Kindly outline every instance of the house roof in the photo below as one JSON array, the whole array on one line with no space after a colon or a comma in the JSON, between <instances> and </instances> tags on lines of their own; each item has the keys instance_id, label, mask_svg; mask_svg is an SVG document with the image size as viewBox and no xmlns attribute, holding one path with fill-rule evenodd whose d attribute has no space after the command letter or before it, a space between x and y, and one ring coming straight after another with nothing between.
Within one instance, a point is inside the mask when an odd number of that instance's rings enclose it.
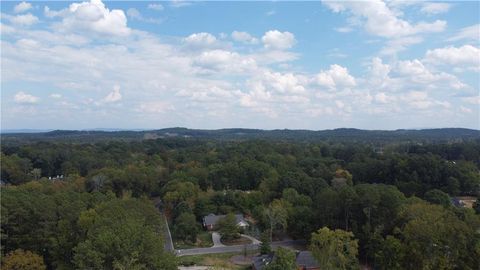
<instances>
[{"instance_id":1,"label":"house roof","mask_svg":"<svg viewBox=\"0 0 480 270\"><path fill-rule=\"evenodd\" d=\"M301 251L297 254L296 258L296 262L297 266L302 266L306 268L317 268L320 266L319 265L316 259L315 259L310 251Z\"/></svg>"},{"instance_id":2,"label":"house roof","mask_svg":"<svg viewBox=\"0 0 480 270\"><path fill-rule=\"evenodd\" d=\"M214 225L221 219L225 217L227 215L221 215L209 214L203 218L204 224L205 226ZM246 222L242 214L235 214L236 224L238 224L242 222L246 223Z\"/></svg>"},{"instance_id":3,"label":"house roof","mask_svg":"<svg viewBox=\"0 0 480 270\"><path fill-rule=\"evenodd\" d=\"M272 254L265 254L267 255L262 255L253 257L253 263L254 269L259 270L263 269L263 268L271 262L272 262L274 255Z\"/></svg>"}]
</instances>

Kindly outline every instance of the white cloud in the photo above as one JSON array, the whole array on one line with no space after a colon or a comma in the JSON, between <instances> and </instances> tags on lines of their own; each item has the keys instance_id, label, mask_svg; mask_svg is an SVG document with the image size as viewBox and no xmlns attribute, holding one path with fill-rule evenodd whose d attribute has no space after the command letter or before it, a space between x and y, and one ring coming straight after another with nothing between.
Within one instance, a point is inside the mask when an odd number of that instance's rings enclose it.
<instances>
[{"instance_id":1,"label":"white cloud","mask_svg":"<svg viewBox=\"0 0 480 270\"><path fill-rule=\"evenodd\" d=\"M137 20L142 18L142 17L139 11L135 8L129 8L127 11L127 16L133 19L137 19Z\"/></svg>"},{"instance_id":2,"label":"white cloud","mask_svg":"<svg viewBox=\"0 0 480 270\"><path fill-rule=\"evenodd\" d=\"M434 73L429 70L419 59L415 59L411 60L400 61L397 63L395 71L406 81L409 81L413 83L420 84L431 88L436 86L436 84L446 84L451 87L455 89L461 89L467 86L460 81L453 75L446 73L442 72Z\"/></svg>"},{"instance_id":3,"label":"white cloud","mask_svg":"<svg viewBox=\"0 0 480 270\"><path fill-rule=\"evenodd\" d=\"M156 114L159 113L164 113L175 109L174 106L166 102L160 101L152 101L148 102L145 102L140 104L140 105L136 110L136 111L146 113Z\"/></svg>"},{"instance_id":4,"label":"white cloud","mask_svg":"<svg viewBox=\"0 0 480 270\"><path fill-rule=\"evenodd\" d=\"M181 0L172 0L169 2L171 7L178 8L186 7L191 5L192 3L187 1Z\"/></svg>"},{"instance_id":5,"label":"white cloud","mask_svg":"<svg viewBox=\"0 0 480 270\"><path fill-rule=\"evenodd\" d=\"M465 45L461 47L448 47L428 50L425 56L425 61L433 64L442 65L457 66L460 68L467 67L465 68L471 67L476 70L480 70L480 49L476 47L469 45Z\"/></svg>"},{"instance_id":6,"label":"white cloud","mask_svg":"<svg viewBox=\"0 0 480 270\"><path fill-rule=\"evenodd\" d=\"M406 50L409 46L420 43L424 40L421 37L417 36L407 36L405 37L401 37L392 39L388 41L387 40L386 46L381 49L380 54L382 55L393 55L401 51Z\"/></svg>"},{"instance_id":7,"label":"white cloud","mask_svg":"<svg viewBox=\"0 0 480 270\"><path fill-rule=\"evenodd\" d=\"M15 102L21 104L34 104L38 103L39 99L38 97L25 93L22 91L15 93L14 100Z\"/></svg>"},{"instance_id":8,"label":"white cloud","mask_svg":"<svg viewBox=\"0 0 480 270\"><path fill-rule=\"evenodd\" d=\"M62 97L62 95L54 93L50 95L51 98L58 99Z\"/></svg>"},{"instance_id":9,"label":"white cloud","mask_svg":"<svg viewBox=\"0 0 480 270\"><path fill-rule=\"evenodd\" d=\"M271 10L265 13L266 15L267 16L271 16L276 14L276 11L275 10Z\"/></svg>"},{"instance_id":10,"label":"white cloud","mask_svg":"<svg viewBox=\"0 0 480 270\"><path fill-rule=\"evenodd\" d=\"M480 105L480 96L474 96L470 97L466 97L462 99L467 103L476 105Z\"/></svg>"},{"instance_id":11,"label":"white cloud","mask_svg":"<svg viewBox=\"0 0 480 270\"><path fill-rule=\"evenodd\" d=\"M452 41L463 40L479 42L477 41L480 40L480 24L474 24L476 25L469 26L461 29L452 37L448 39L448 41Z\"/></svg>"},{"instance_id":12,"label":"white cloud","mask_svg":"<svg viewBox=\"0 0 480 270\"><path fill-rule=\"evenodd\" d=\"M387 38L398 38L398 37L430 32L440 32L444 30L447 22L439 20L430 23L420 22L416 24L412 24L398 17L397 14L388 7L385 2L378 0L373 0L371 1L344 1L324 1L323 3L333 11L336 12L344 12L348 11L358 18L362 18L365 20L364 25L365 30L371 34Z\"/></svg>"},{"instance_id":13,"label":"white cloud","mask_svg":"<svg viewBox=\"0 0 480 270\"><path fill-rule=\"evenodd\" d=\"M142 15L138 9L134 8L129 8L127 11L127 16L131 19L149 23L160 23L161 21L161 19L151 18L146 18Z\"/></svg>"},{"instance_id":14,"label":"white cloud","mask_svg":"<svg viewBox=\"0 0 480 270\"><path fill-rule=\"evenodd\" d=\"M120 101L122 98L122 96L120 92L120 86L116 85L115 84L113 91L108 94L103 100L106 103L114 103Z\"/></svg>"},{"instance_id":15,"label":"white cloud","mask_svg":"<svg viewBox=\"0 0 480 270\"><path fill-rule=\"evenodd\" d=\"M277 49L282 50L291 48L296 42L294 35L292 33L285 31L286 32L281 32L277 30L269 30L271 31L266 32L262 38L262 41L267 49Z\"/></svg>"},{"instance_id":16,"label":"white cloud","mask_svg":"<svg viewBox=\"0 0 480 270\"><path fill-rule=\"evenodd\" d=\"M420 11L426 14L439 14L443 13L448 12L451 7L452 6L448 3L440 2L432 2L428 3L423 3L423 5Z\"/></svg>"},{"instance_id":17,"label":"white cloud","mask_svg":"<svg viewBox=\"0 0 480 270\"><path fill-rule=\"evenodd\" d=\"M376 101L380 103L384 103L384 104L388 103L393 100L393 98L389 96L385 93L383 92L379 92L381 93L377 93L374 98L375 100Z\"/></svg>"},{"instance_id":18,"label":"white cloud","mask_svg":"<svg viewBox=\"0 0 480 270\"><path fill-rule=\"evenodd\" d=\"M432 101L428 100L428 95L426 92L418 91L411 91L403 95L403 100L407 102L407 104L417 109L427 109L433 105Z\"/></svg>"},{"instance_id":19,"label":"white cloud","mask_svg":"<svg viewBox=\"0 0 480 270\"><path fill-rule=\"evenodd\" d=\"M217 41L216 37L209 33L203 32L199 32L201 33L196 33L192 34L184 39L184 40L188 45L196 47L209 47L215 44Z\"/></svg>"},{"instance_id":20,"label":"white cloud","mask_svg":"<svg viewBox=\"0 0 480 270\"><path fill-rule=\"evenodd\" d=\"M117 36L125 36L130 34L131 29L127 27L127 19L123 10L117 9L109 10L101 0L91 0L90 2L74 3L70 4L69 8L58 11L52 11L46 5L44 12L46 17L62 17L62 22L56 26L63 31L92 31L101 34L105 34Z\"/></svg>"},{"instance_id":21,"label":"white cloud","mask_svg":"<svg viewBox=\"0 0 480 270\"><path fill-rule=\"evenodd\" d=\"M352 87L356 85L355 78L349 74L348 69L339 65L335 64L330 66L330 70L322 71L316 75L313 79L313 83L320 86L325 87L329 89L333 89L345 87Z\"/></svg>"},{"instance_id":22,"label":"white cloud","mask_svg":"<svg viewBox=\"0 0 480 270\"><path fill-rule=\"evenodd\" d=\"M247 32L233 31L231 35L233 40L247 44L257 44L259 40L248 33Z\"/></svg>"},{"instance_id":23,"label":"white cloud","mask_svg":"<svg viewBox=\"0 0 480 270\"><path fill-rule=\"evenodd\" d=\"M163 4L162 6L160 3L152 3L148 5L148 9L157 10L155 11L160 11L164 10Z\"/></svg>"},{"instance_id":24,"label":"white cloud","mask_svg":"<svg viewBox=\"0 0 480 270\"><path fill-rule=\"evenodd\" d=\"M4 18L10 21L12 24L24 26L29 26L38 23L39 21L38 17L35 16L30 13L19 15L11 16L13 15L3 14L2 12L2 18Z\"/></svg>"},{"instance_id":25,"label":"white cloud","mask_svg":"<svg viewBox=\"0 0 480 270\"><path fill-rule=\"evenodd\" d=\"M24 1L20 3L16 5L15 4L14 11L16 13L22 13L27 11L31 9L32 9L32 5L29 3Z\"/></svg>"},{"instance_id":26,"label":"white cloud","mask_svg":"<svg viewBox=\"0 0 480 270\"><path fill-rule=\"evenodd\" d=\"M348 26L344 26L346 27L338 27L334 29L336 31L342 33L348 33L353 31L353 28Z\"/></svg>"},{"instance_id":27,"label":"white cloud","mask_svg":"<svg viewBox=\"0 0 480 270\"><path fill-rule=\"evenodd\" d=\"M224 50L210 50L202 52L199 56L194 59L194 64L204 69L212 71L222 72L229 73L233 73L251 71L256 69L256 61L250 57L242 56L236 52L232 52Z\"/></svg>"},{"instance_id":28,"label":"white cloud","mask_svg":"<svg viewBox=\"0 0 480 270\"><path fill-rule=\"evenodd\" d=\"M460 106L460 112L465 113L472 113L472 110L466 107L462 106Z\"/></svg>"}]
</instances>

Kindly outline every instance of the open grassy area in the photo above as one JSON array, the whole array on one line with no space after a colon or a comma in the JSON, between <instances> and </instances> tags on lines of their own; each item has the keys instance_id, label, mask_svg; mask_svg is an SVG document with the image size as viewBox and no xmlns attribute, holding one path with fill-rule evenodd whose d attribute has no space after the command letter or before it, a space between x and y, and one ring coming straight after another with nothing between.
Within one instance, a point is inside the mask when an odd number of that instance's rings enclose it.
<instances>
[{"instance_id":1,"label":"open grassy area","mask_svg":"<svg viewBox=\"0 0 480 270\"><path fill-rule=\"evenodd\" d=\"M213 245L211 234L211 233L206 231L202 231L197 235L197 239L196 243L186 242L179 240L174 240L174 245L176 249L201 248L199 247L212 247Z\"/></svg>"},{"instance_id":2,"label":"open grassy area","mask_svg":"<svg viewBox=\"0 0 480 270\"><path fill-rule=\"evenodd\" d=\"M218 254L211 254L199 255L185 256L179 257L179 265L190 266L194 265L209 266L217 267L220 269L242 270L251 269L251 266L242 266L236 265L230 262L230 259L232 256L242 254L240 253L222 253Z\"/></svg>"}]
</instances>

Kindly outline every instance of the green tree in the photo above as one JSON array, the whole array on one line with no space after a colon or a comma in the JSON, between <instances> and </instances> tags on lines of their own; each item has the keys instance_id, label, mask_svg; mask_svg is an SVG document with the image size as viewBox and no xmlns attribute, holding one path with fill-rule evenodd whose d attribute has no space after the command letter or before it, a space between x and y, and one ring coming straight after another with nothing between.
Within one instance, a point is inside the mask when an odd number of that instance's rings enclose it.
<instances>
[{"instance_id":1,"label":"green tree","mask_svg":"<svg viewBox=\"0 0 480 270\"><path fill-rule=\"evenodd\" d=\"M30 251L25 251L21 249L16 250L11 252L6 255L2 260L2 269L5 270L45 270L46 268L43 258L37 254Z\"/></svg>"},{"instance_id":2,"label":"green tree","mask_svg":"<svg viewBox=\"0 0 480 270\"><path fill-rule=\"evenodd\" d=\"M230 213L225 216L225 217L221 219L217 222L218 230L221 235L223 239L228 240L234 239L239 237L239 229L237 225L236 224L236 219L234 213Z\"/></svg>"},{"instance_id":3,"label":"green tree","mask_svg":"<svg viewBox=\"0 0 480 270\"><path fill-rule=\"evenodd\" d=\"M383 270L390 270L388 269L396 270L405 269L401 266L404 259L405 253L403 244L400 240L390 235L388 235L382 242L379 250L375 254L375 266Z\"/></svg>"},{"instance_id":4,"label":"green tree","mask_svg":"<svg viewBox=\"0 0 480 270\"><path fill-rule=\"evenodd\" d=\"M176 263L173 255L168 253L163 250L163 223L158 212L149 202L136 199L129 199L119 200L117 199L99 206L95 209L96 215L92 224L88 230L86 239L74 248L75 255L73 261L76 268L81 269L172 269L176 269Z\"/></svg>"},{"instance_id":5,"label":"green tree","mask_svg":"<svg viewBox=\"0 0 480 270\"><path fill-rule=\"evenodd\" d=\"M269 235L267 232L263 232L261 235L260 241L261 241L260 249L260 253L263 254L269 254L271 251L271 245Z\"/></svg>"},{"instance_id":6,"label":"green tree","mask_svg":"<svg viewBox=\"0 0 480 270\"><path fill-rule=\"evenodd\" d=\"M285 248L279 247L275 252L275 256L273 261L269 264L264 267L265 270L297 270L295 253Z\"/></svg>"},{"instance_id":7,"label":"green tree","mask_svg":"<svg viewBox=\"0 0 480 270\"><path fill-rule=\"evenodd\" d=\"M433 189L426 192L424 197L427 201L432 203L441 205L445 207L450 207L451 205L451 201L450 196L446 193L440 190L436 189Z\"/></svg>"},{"instance_id":8,"label":"green tree","mask_svg":"<svg viewBox=\"0 0 480 270\"><path fill-rule=\"evenodd\" d=\"M287 220L288 216L287 207L284 201L276 199L269 206L269 207L265 209L264 214L267 220L267 224L269 225L270 235L270 241L272 241L272 239L273 231L277 229L284 230L286 229L287 225Z\"/></svg>"},{"instance_id":9,"label":"green tree","mask_svg":"<svg viewBox=\"0 0 480 270\"><path fill-rule=\"evenodd\" d=\"M476 245L471 241L475 241L475 231L478 227L473 228L469 226L461 220L450 210L438 205L434 205L423 202L409 204L401 213L399 219L402 225L401 234L405 248L405 259L402 265L404 268L413 269L453 269L458 267L460 269L468 269L470 260L465 259L474 256L475 248L467 248Z\"/></svg>"},{"instance_id":10,"label":"green tree","mask_svg":"<svg viewBox=\"0 0 480 270\"><path fill-rule=\"evenodd\" d=\"M316 258L320 265L320 268L325 269L358 269L359 266L357 257L358 253L358 240L355 240L353 233L337 229L333 231L326 227L324 227L312 234L311 243L310 248L314 257Z\"/></svg>"},{"instance_id":11,"label":"green tree","mask_svg":"<svg viewBox=\"0 0 480 270\"><path fill-rule=\"evenodd\" d=\"M174 230L175 234L175 238L194 243L196 242L196 241L198 230L198 225L195 219L195 216L191 213L185 212L181 214L175 219Z\"/></svg>"}]
</instances>

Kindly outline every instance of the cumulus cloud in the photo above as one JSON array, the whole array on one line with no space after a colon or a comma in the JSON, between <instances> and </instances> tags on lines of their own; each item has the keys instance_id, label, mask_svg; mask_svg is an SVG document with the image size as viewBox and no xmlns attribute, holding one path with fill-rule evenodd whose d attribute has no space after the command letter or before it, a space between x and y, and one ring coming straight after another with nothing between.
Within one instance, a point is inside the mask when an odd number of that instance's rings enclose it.
<instances>
[{"instance_id":1,"label":"cumulus cloud","mask_svg":"<svg viewBox=\"0 0 480 270\"><path fill-rule=\"evenodd\" d=\"M271 30L267 32L266 32L262 38L262 41L266 49L277 49L282 50L291 48L296 42L294 35L292 33L285 31L286 32L281 32L277 30Z\"/></svg>"},{"instance_id":2,"label":"cumulus cloud","mask_svg":"<svg viewBox=\"0 0 480 270\"><path fill-rule=\"evenodd\" d=\"M476 47L469 45L465 45L461 47L448 47L428 50L425 56L425 61L433 64L440 65L458 66L460 68L464 67L468 68L472 68L475 70L480 70L480 49Z\"/></svg>"},{"instance_id":3,"label":"cumulus cloud","mask_svg":"<svg viewBox=\"0 0 480 270\"><path fill-rule=\"evenodd\" d=\"M147 8L150 9L158 11L160 11L164 10L163 4L162 6L160 3L152 3L148 5Z\"/></svg>"},{"instance_id":4,"label":"cumulus cloud","mask_svg":"<svg viewBox=\"0 0 480 270\"><path fill-rule=\"evenodd\" d=\"M387 38L395 38L423 33L434 32L440 32L444 30L446 26L446 21L437 20L429 23L425 22L420 22L416 24L412 24L409 22L398 17L396 13L389 8L385 2L378 0L374 0L372 1L361 2L349 1L324 1L323 3L334 12L349 12L355 16L355 17L364 19L363 25L366 31L370 34Z\"/></svg>"},{"instance_id":5,"label":"cumulus cloud","mask_svg":"<svg viewBox=\"0 0 480 270\"><path fill-rule=\"evenodd\" d=\"M238 53L224 50L220 50L211 50L202 52L199 56L194 59L194 64L204 69L213 71L229 73L230 72L236 73L237 72L242 72L251 71L256 68L256 62L253 58L246 56L242 56Z\"/></svg>"},{"instance_id":6,"label":"cumulus cloud","mask_svg":"<svg viewBox=\"0 0 480 270\"><path fill-rule=\"evenodd\" d=\"M30 26L39 22L39 18L30 13L12 16L13 15L3 14L2 12L2 17L8 20L13 24L23 26Z\"/></svg>"},{"instance_id":7,"label":"cumulus cloud","mask_svg":"<svg viewBox=\"0 0 480 270\"><path fill-rule=\"evenodd\" d=\"M105 4L100 0L92 0L89 2L73 3L66 9L58 11L50 10L47 5L44 10L45 16L53 18L54 17L62 17L62 22L56 26L64 31L92 31L101 34L105 34L117 36L125 36L130 34L131 29L127 27L127 19L123 10L117 9L111 10L105 7Z\"/></svg>"},{"instance_id":8,"label":"cumulus cloud","mask_svg":"<svg viewBox=\"0 0 480 270\"><path fill-rule=\"evenodd\" d=\"M196 33L192 34L184 39L184 42L190 46L203 48L201 47L209 47L215 44L217 41L216 37L209 33L203 32L199 32L201 33Z\"/></svg>"},{"instance_id":9,"label":"cumulus cloud","mask_svg":"<svg viewBox=\"0 0 480 270\"><path fill-rule=\"evenodd\" d=\"M434 73L427 68L421 61L417 59L412 60L398 61L395 71L406 81L409 81L414 83L423 85L431 88L436 86L436 84L442 83L447 85L454 89L461 89L467 86L459 80L453 75L444 72L440 72Z\"/></svg>"},{"instance_id":10,"label":"cumulus cloud","mask_svg":"<svg viewBox=\"0 0 480 270\"><path fill-rule=\"evenodd\" d=\"M15 93L14 100L15 102L21 104L34 104L38 103L39 99L38 97L25 93L22 91Z\"/></svg>"},{"instance_id":11,"label":"cumulus cloud","mask_svg":"<svg viewBox=\"0 0 480 270\"><path fill-rule=\"evenodd\" d=\"M480 41L480 24L476 24L471 26L470 26L460 29L455 35L448 39L448 41L456 41L461 40L474 41L478 42L479 39Z\"/></svg>"},{"instance_id":12,"label":"cumulus cloud","mask_svg":"<svg viewBox=\"0 0 480 270\"><path fill-rule=\"evenodd\" d=\"M120 86L116 85L115 84L113 91L108 94L103 100L106 103L114 103L120 101L122 98L122 96L120 92Z\"/></svg>"},{"instance_id":13,"label":"cumulus cloud","mask_svg":"<svg viewBox=\"0 0 480 270\"><path fill-rule=\"evenodd\" d=\"M298 65L303 61L289 62L302 56L289 50L295 43L295 36L273 29L257 40L261 44L244 50L244 46L234 46L228 41L206 32L196 33L186 37L176 37L165 39L152 33L132 29L128 38L107 38L97 42L87 42L81 38L93 38L90 30L79 33L66 32L64 21L72 15L70 8L57 11L47 9L45 14L53 18L33 28L14 30L15 38L2 41L2 62L6 67L1 79L11 83L23 82L50 85L52 89L64 89L64 98L49 103L59 104L63 101L71 100L72 106L64 106L71 110L78 110L74 114L90 119L88 111L100 112L130 121L135 125L149 127L167 123L194 126L234 116L240 125L249 125L251 119L258 119L257 126L272 122L272 127L292 122L300 117L306 121L312 121L314 128L321 116L327 121L349 125L345 119L362 120L362 115L379 114L388 117L412 112L418 115L418 119L425 119L425 115L445 112L458 113L461 105L478 112L479 97L471 97L473 88L462 83L460 74L454 75L447 73L450 66L465 66L467 62L448 60L434 56L437 49L432 49L421 59L412 59L404 55L399 62L396 57L374 58L366 64L348 61L340 65L332 58L326 58L328 67L314 74ZM399 50L414 43L419 34L387 38L387 43ZM231 33L231 40L249 43L255 38L247 32ZM61 96L47 93L50 102ZM97 16L85 16L88 22L95 21ZM13 97L17 89L10 89L7 95ZM135 14L127 11L129 21ZM129 118L132 112L138 113L137 117ZM36 108L36 106L16 106L24 108ZM55 111L59 106L51 106L51 111ZM402 16L395 11L394 16ZM121 102L125 106L115 106ZM5 106L14 106L17 102ZM411 22L411 27L418 25Z\"/></svg>"},{"instance_id":14,"label":"cumulus cloud","mask_svg":"<svg viewBox=\"0 0 480 270\"><path fill-rule=\"evenodd\" d=\"M439 14L443 13L448 12L451 7L452 6L448 3L440 2L431 2L429 3L423 3L421 10L423 13L431 15L434 14Z\"/></svg>"},{"instance_id":15,"label":"cumulus cloud","mask_svg":"<svg viewBox=\"0 0 480 270\"><path fill-rule=\"evenodd\" d=\"M317 85L330 89L334 89L344 87L352 87L356 85L355 78L349 74L348 69L339 65L335 64L331 65L329 70L323 71L319 73L314 77L313 82Z\"/></svg>"},{"instance_id":16,"label":"cumulus cloud","mask_svg":"<svg viewBox=\"0 0 480 270\"><path fill-rule=\"evenodd\" d=\"M50 97L55 99L59 99L63 96L62 95L54 93L50 95Z\"/></svg>"},{"instance_id":17,"label":"cumulus cloud","mask_svg":"<svg viewBox=\"0 0 480 270\"><path fill-rule=\"evenodd\" d=\"M16 13L22 13L27 11L31 9L32 9L32 5L29 3L24 1L20 3L16 5L15 4L14 11Z\"/></svg>"},{"instance_id":18,"label":"cumulus cloud","mask_svg":"<svg viewBox=\"0 0 480 270\"><path fill-rule=\"evenodd\" d=\"M258 39L254 37L247 32L235 31L233 31L231 35L233 40L247 44L256 44L258 43Z\"/></svg>"}]
</instances>

